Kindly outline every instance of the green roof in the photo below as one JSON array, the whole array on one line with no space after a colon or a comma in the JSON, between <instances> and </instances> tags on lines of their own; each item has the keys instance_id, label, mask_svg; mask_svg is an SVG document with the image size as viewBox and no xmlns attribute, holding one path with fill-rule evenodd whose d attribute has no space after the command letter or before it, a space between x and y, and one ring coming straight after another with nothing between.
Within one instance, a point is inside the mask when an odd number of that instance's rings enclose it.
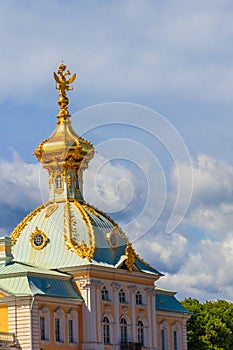
<instances>
[{"instance_id":1,"label":"green roof","mask_svg":"<svg viewBox=\"0 0 233 350\"><path fill-rule=\"evenodd\" d=\"M19 275L31 273L40 274L45 274L57 276L67 276L66 274L53 270L45 268L45 267L38 266L31 264L24 263L22 262L12 261L6 265L4 264L0 265L0 279L2 274L3 275L17 274Z\"/></svg>"},{"instance_id":2,"label":"green roof","mask_svg":"<svg viewBox=\"0 0 233 350\"><path fill-rule=\"evenodd\" d=\"M164 294L159 294L161 293L157 294L156 295L156 309L159 310L170 312L173 312L186 314L190 314L190 312L184 307L182 305L175 297L174 295Z\"/></svg>"},{"instance_id":3,"label":"green roof","mask_svg":"<svg viewBox=\"0 0 233 350\"><path fill-rule=\"evenodd\" d=\"M18 276L7 278L0 278L0 289L10 294L17 296L33 296L40 295L56 297L61 298L68 298L82 300L82 298L77 288L76 288L71 280L62 280L55 278L45 278L41 277L29 276L23 275L25 276Z\"/></svg>"}]
</instances>

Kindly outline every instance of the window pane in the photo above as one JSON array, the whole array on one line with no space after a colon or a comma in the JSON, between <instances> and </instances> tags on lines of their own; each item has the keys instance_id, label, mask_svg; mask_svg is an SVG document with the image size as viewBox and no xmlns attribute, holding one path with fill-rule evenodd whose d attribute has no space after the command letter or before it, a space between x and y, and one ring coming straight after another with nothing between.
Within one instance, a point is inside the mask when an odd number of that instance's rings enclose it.
<instances>
[{"instance_id":1,"label":"window pane","mask_svg":"<svg viewBox=\"0 0 233 350\"><path fill-rule=\"evenodd\" d=\"M126 343L128 338L127 333L127 323L125 319L123 317L121 320L121 342Z\"/></svg>"},{"instance_id":2,"label":"window pane","mask_svg":"<svg viewBox=\"0 0 233 350\"><path fill-rule=\"evenodd\" d=\"M165 350L165 331L163 330L161 330L161 350Z\"/></svg>"},{"instance_id":3,"label":"window pane","mask_svg":"<svg viewBox=\"0 0 233 350\"><path fill-rule=\"evenodd\" d=\"M121 303L125 303L126 299L125 296L125 292L121 289L119 293L119 300Z\"/></svg>"},{"instance_id":4,"label":"window pane","mask_svg":"<svg viewBox=\"0 0 233 350\"><path fill-rule=\"evenodd\" d=\"M56 178L56 187L57 189L61 189L62 187L62 179L60 175L59 174Z\"/></svg>"},{"instance_id":5,"label":"window pane","mask_svg":"<svg viewBox=\"0 0 233 350\"><path fill-rule=\"evenodd\" d=\"M73 343L74 341L73 325L73 320L68 320L68 338L70 343Z\"/></svg>"},{"instance_id":6,"label":"window pane","mask_svg":"<svg viewBox=\"0 0 233 350\"><path fill-rule=\"evenodd\" d=\"M142 296L139 291L136 293L136 304L140 304L141 306L142 302Z\"/></svg>"},{"instance_id":7,"label":"window pane","mask_svg":"<svg viewBox=\"0 0 233 350\"><path fill-rule=\"evenodd\" d=\"M143 322L139 320L138 323L138 344L139 342L142 346L144 343L144 327Z\"/></svg>"},{"instance_id":8,"label":"window pane","mask_svg":"<svg viewBox=\"0 0 233 350\"><path fill-rule=\"evenodd\" d=\"M45 319L44 317L40 317L40 338L41 340L45 340Z\"/></svg>"},{"instance_id":9,"label":"window pane","mask_svg":"<svg viewBox=\"0 0 233 350\"><path fill-rule=\"evenodd\" d=\"M60 320L59 318L55 318L55 339L58 343L59 342L61 341L60 334Z\"/></svg>"},{"instance_id":10,"label":"window pane","mask_svg":"<svg viewBox=\"0 0 233 350\"><path fill-rule=\"evenodd\" d=\"M177 341L177 331L174 331L173 334L173 338L174 350L178 350Z\"/></svg>"},{"instance_id":11,"label":"window pane","mask_svg":"<svg viewBox=\"0 0 233 350\"><path fill-rule=\"evenodd\" d=\"M109 300L108 293L108 289L107 291L106 287L103 287L102 292L102 300Z\"/></svg>"},{"instance_id":12,"label":"window pane","mask_svg":"<svg viewBox=\"0 0 233 350\"><path fill-rule=\"evenodd\" d=\"M109 344L110 342L110 328L109 319L106 317L104 317L103 322L103 332L104 344Z\"/></svg>"}]
</instances>

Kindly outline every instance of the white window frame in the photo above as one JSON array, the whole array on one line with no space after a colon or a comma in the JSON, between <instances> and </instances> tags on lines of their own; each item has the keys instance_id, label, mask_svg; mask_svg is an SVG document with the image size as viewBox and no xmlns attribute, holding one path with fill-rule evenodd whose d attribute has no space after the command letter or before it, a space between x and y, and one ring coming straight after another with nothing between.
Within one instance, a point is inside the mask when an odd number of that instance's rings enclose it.
<instances>
[{"instance_id":1,"label":"white window frame","mask_svg":"<svg viewBox=\"0 0 233 350\"><path fill-rule=\"evenodd\" d=\"M44 331L45 339L41 339L41 326L40 326L39 326L40 333L40 342L43 342L44 344L48 344L50 340L50 313L49 309L45 306L43 306L39 311L39 324L40 325L40 319L42 316L44 319L44 327L45 327Z\"/></svg>"},{"instance_id":2,"label":"white window frame","mask_svg":"<svg viewBox=\"0 0 233 350\"><path fill-rule=\"evenodd\" d=\"M60 308L58 308L54 314L54 342L57 344L64 344L65 342L65 315L64 311ZM56 319L59 319L59 340L56 340Z\"/></svg>"},{"instance_id":3,"label":"white window frame","mask_svg":"<svg viewBox=\"0 0 233 350\"><path fill-rule=\"evenodd\" d=\"M181 327L180 323L176 321L172 326L172 350L180 350L182 349L181 344ZM174 332L176 332L177 336L177 349L175 349L174 338Z\"/></svg>"},{"instance_id":4,"label":"white window frame","mask_svg":"<svg viewBox=\"0 0 233 350\"><path fill-rule=\"evenodd\" d=\"M122 303L126 303L126 294L124 289L122 287L119 291L119 302Z\"/></svg>"},{"instance_id":5,"label":"white window frame","mask_svg":"<svg viewBox=\"0 0 233 350\"><path fill-rule=\"evenodd\" d=\"M108 316L104 315L103 319L102 320L102 325L103 337L103 341L104 345L108 345L111 344L111 336L110 321ZM105 340L107 337L108 341L106 343ZM108 334L106 336L106 330Z\"/></svg>"},{"instance_id":6,"label":"white window frame","mask_svg":"<svg viewBox=\"0 0 233 350\"><path fill-rule=\"evenodd\" d=\"M170 349L169 344L169 326L167 321L165 320L163 320L160 324L160 349L163 350L168 350ZM162 339L162 335L161 337L162 331L164 331L164 346L163 348Z\"/></svg>"},{"instance_id":7,"label":"white window frame","mask_svg":"<svg viewBox=\"0 0 233 350\"><path fill-rule=\"evenodd\" d=\"M79 340L78 335L78 315L77 311L76 311L72 309L68 314L67 319L67 329L68 339L68 343L72 345L72 344L76 345L77 344ZM73 329L72 331L73 333L73 341L70 341L69 326L69 321L72 321L72 325Z\"/></svg>"},{"instance_id":8,"label":"white window frame","mask_svg":"<svg viewBox=\"0 0 233 350\"><path fill-rule=\"evenodd\" d=\"M119 327L120 325L120 342L123 343L121 342L125 343L122 340L122 324L121 322L123 318L126 322L126 331L127 337L126 342L130 342L131 340L130 329L131 323L129 317L125 314L123 314L120 318Z\"/></svg>"},{"instance_id":9,"label":"white window frame","mask_svg":"<svg viewBox=\"0 0 233 350\"><path fill-rule=\"evenodd\" d=\"M109 298L109 291L106 286L103 286L102 290L101 291L101 297L102 301L107 301L111 300Z\"/></svg>"},{"instance_id":10,"label":"white window frame","mask_svg":"<svg viewBox=\"0 0 233 350\"><path fill-rule=\"evenodd\" d=\"M135 294L135 299L136 305L142 305L143 304L143 300L142 293L138 290Z\"/></svg>"},{"instance_id":11,"label":"white window frame","mask_svg":"<svg viewBox=\"0 0 233 350\"><path fill-rule=\"evenodd\" d=\"M62 176L61 175L57 175L55 179L56 187L56 189L62 189L63 187L62 180Z\"/></svg>"}]
</instances>

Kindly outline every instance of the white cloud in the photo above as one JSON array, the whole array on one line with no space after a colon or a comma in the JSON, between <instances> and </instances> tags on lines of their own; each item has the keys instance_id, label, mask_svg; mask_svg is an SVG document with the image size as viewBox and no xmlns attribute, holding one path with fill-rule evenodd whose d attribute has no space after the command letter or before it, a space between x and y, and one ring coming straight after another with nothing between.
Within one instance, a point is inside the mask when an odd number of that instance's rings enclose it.
<instances>
[{"instance_id":1,"label":"white cloud","mask_svg":"<svg viewBox=\"0 0 233 350\"><path fill-rule=\"evenodd\" d=\"M0 2L0 29L4 34L0 39L2 50L1 63L4 68L1 76L4 83L0 92L2 100L10 96L20 98L38 94L46 83L57 62L64 59L71 68L79 70L81 88L93 95L104 93L105 97L122 95L129 96L146 96L165 91L192 98L209 99L230 100L233 86L233 67L231 58L232 48L228 45L232 35L232 9L229 2L214 2L210 0L203 5L203 1L180 1L178 7L175 1L158 5L156 2L131 1L105 2L100 7L99 2L88 3L84 6L81 2L73 2L67 7L60 1L52 4L44 0L37 4L32 2L22 3ZM220 54L224 51L224 57Z\"/></svg>"},{"instance_id":2,"label":"white cloud","mask_svg":"<svg viewBox=\"0 0 233 350\"><path fill-rule=\"evenodd\" d=\"M24 162L16 152L14 152L12 161L8 161L0 158L0 187L1 185L0 200L1 204L5 204L13 208L20 208L26 210L31 210L42 202L41 193L45 193L45 182L46 176L44 172L41 168L39 164L29 164Z\"/></svg>"}]
</instances>

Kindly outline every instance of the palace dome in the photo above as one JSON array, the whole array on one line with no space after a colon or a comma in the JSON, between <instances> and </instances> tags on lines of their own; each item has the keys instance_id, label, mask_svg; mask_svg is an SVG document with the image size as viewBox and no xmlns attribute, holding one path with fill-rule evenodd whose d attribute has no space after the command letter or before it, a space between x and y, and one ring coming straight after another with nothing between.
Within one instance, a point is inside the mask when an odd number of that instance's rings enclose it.
<instances>
[{"instance_id":1,"label":"palace dome","mask_svg":"<svg viewBox=\"0 0 233 350\"><path fill-rule=\"evenodd\" d=\"M55 78L59 92L58 102L60 107L56 129L52 135L37 146L35 155L49 174L49 201L32 211L14 230L11 234L12 246L12 251L15 261L24 262L38 266L45 266L51 269L60 269L91 264L116 268L121 267L130 270L143 271L160 275L158 271L147 264L137 255L121 229L109 216L98 209L86 203L82 195L83 185L83 172L94 155L94 149L93 145L76 134L72 127L67 107L69 102L65 91L73 89L69 86L75 79L75 74L66 80L66 75L70 74L65 65L61 64L58 70L58 75L54 73Z\"/></svg>"}]
</instances>

